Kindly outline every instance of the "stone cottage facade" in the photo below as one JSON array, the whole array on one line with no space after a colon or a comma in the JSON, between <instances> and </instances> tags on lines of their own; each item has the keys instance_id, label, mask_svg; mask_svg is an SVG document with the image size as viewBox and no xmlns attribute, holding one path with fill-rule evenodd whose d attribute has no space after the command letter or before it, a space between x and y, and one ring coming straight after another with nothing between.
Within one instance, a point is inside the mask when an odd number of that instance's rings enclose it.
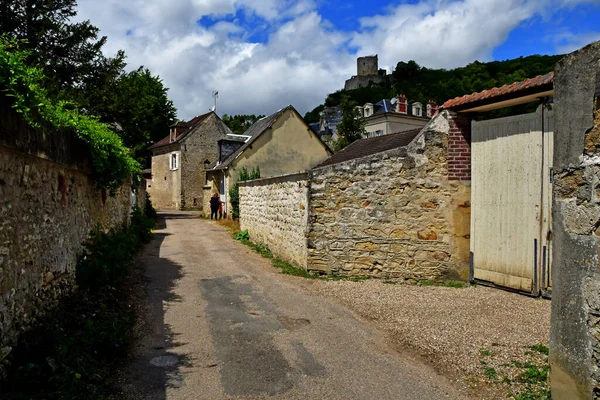
<instances>
[{"instance_id":1,"label":"stone cottage facade","mask_svg":"<svg viewBox=\"0 0 600 400\"><path fill-rule=\"evenodd\" d=\"M156 208L161 209L202 209L204 202L204 197L203 187L205 183L205 168L217 160L219 153L218 141L227 137L232 132L213 111L199 116L187 122L179 122L171 127L169 135L149 148L152 152L151 179L147 181L147 189Z\"/></svg>"},{"instance_id":2,"label":"stone cottage facade","mask_svg":"<svg viewBox=\"0 0 600 400\"><path fill-rule=\"evenodd\" d=\"M304 121L294 107L290 105L258 121L249 128L241 137L242 142L237 144L230 141L220 141L219 146L219 160L212 165L207 173L207 184L204 189L204 197L206 203L213 193L219 193L225 205L225 212L229 213L231 206L229 191L237 181L241 169L245 168L250 171L257 167L261 170L261 177L271 177L309 169L327 159L333 152L321 141L319 137ZM208 214L208 206L204 212Z\"/></svg>"}]
</instances>

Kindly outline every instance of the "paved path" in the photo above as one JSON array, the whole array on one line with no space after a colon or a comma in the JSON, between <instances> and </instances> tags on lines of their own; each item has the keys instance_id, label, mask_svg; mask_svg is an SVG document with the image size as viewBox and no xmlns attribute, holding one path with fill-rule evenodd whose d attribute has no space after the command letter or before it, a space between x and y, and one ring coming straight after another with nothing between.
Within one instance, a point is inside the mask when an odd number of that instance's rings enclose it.
<instances>
[{"instance_id":1,"label":"paved path","mask_svg":"<svg viewBox=\"0 0 600 400\"><path fill-rule=\"evenodd\" d=\"M173 212L160 214L161 220L154 239L141 257L147 279L146 318L130 365L124 376L124 397L131 399L261 399L265 398L282 399L455 399L460 397L447 380L419 361L397 353L387 346L381 334L365 322L358 319L348 310L332 301L309 294L298 285L296 278L281 275L264 259L245 246L232 240L225 230L212 222L198 219L194 213Z\"/></svg>"}]
</instances>

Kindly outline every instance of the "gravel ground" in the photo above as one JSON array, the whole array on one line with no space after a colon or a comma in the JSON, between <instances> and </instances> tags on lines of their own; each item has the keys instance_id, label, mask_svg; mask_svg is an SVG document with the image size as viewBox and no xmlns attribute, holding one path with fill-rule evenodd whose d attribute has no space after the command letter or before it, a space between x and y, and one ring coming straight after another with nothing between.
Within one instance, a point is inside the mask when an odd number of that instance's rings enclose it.
<instances>
[{"instance_id":1,"label":"gravel ground","mask_svg":"<svg viewBox=\"0 0 600 400\"><path fill-rule=\"evenodd\" d=\"M373 280L363 282L337 281L306 281L302 285L316 294L336 300L364 318L374 322L385 332L392 343L400 348L412 350L424 357L440 371L453 378L459 386L476 398L489 399L506 398L509 394L518 395L532 394L531 399L543 399L548 388L544 374L547 370L547 349L550 326L550 301L479 286L464 288L418 286L403 284L389 284Z\"/></svg>"}]
</instances>

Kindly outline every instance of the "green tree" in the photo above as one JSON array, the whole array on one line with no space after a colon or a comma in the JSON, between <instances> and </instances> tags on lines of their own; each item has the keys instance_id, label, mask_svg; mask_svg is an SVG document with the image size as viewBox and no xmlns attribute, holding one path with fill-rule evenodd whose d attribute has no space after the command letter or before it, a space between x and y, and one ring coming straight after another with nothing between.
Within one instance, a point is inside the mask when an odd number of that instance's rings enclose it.
<instances>
[{"instance_id":1,"label":"green tree","mask_svg":"<svg viewBox=\"0 0 600 400\"><path fill-rule=\"evenodd\" d=\"M71 21L76 14L76 0L0 0L0 34L6 34L10 37L24 42L31 52L27 64L42 68L46 77L45 85L50 95L57 96L62 90L73 88L92 90L108 76L118 76L125 66L123 51L118 52L114 58L108 58L103 55L102 48L106 42L106 37L98 37L99 29L88 21L78 22Z\"/></svg>"},{"instance_id":2,"label":"green tree","mask_svg":"<svg viewBox=\"0 0 600 400\"><path fill-rule=\"evenodd\" d=\"M347 95L342 96L340 110L341 108L342 119L340 123L337 127L340 138L336 141L334 146L336 151L339 151L353 142L361 138L365 132L364 126L365 124L364 120L360 118L360 116L356 108L357 105L355 101L351 100Z\"/></svg>"},{"instance_id":3,"label":"green tree","mask_svg":"<svg viewBox=\"0 0 600 400\"><path fill-rule=\"evenodd\" d=\"M125 145L131 148L139 161L149 160L147 149L149 145L161 139L165 136L176 119L176 110L172 101L168 99L167 91L160 77L152 75L148 69L142 67L138 69L122 75L115 80L104 93L107 96L103 99L88 99L89 110L100 116L104 122L117 122L121 128L117 132L121 137Z\"/></svg>"},{"instance_id":4,"label":"green tree","mask_svg":"<svg viewBox=\"0 0 600 400\"><path fill-rule=\"evenodd\" d=\"M260 119L266 117L263 115L240 115L230 116L227 114L223 114L222 121L231 129L234 134L242 134L253 124Z\"/></svg>"},{"instance_id":5,"label":"green tree","mask_svg":"<svg viewBox=\"0 0 600 400\"><path fill-rule=\"evenodd\" d=\"M82 114L96 116L102 122L113 126L125 145L133 149L136 159L142 162L149 159L146 149L149 144L162 138L175 120L176 110L167 96L167 90L158 76L152 76L150 71L141 67L129 73L125 73L125 54L121 50L112 58L104 56L102 50L107 38L98 36L99 30L88 21L80 22L71 21L77 15L76 0L0 0L0 34L20 41L20 46L29 50L26 64L43 69L44 75L43 85L49 97L73 103Z\"/></svg>"}]
</instances>

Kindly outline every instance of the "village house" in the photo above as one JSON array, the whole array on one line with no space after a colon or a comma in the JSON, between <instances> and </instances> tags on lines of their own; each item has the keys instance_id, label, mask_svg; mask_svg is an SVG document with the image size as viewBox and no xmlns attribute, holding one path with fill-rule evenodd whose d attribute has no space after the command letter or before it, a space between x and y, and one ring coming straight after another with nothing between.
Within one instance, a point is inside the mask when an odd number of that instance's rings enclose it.
<instances>
[{"instance_id":1,"label":"village house","mask_svg":"<svg viewBox=\"0 0 600 400\"><path fill-rule=\"evenodd\" d=\"M206 167L217 160L219 153L218 141L227 137L231 132L214 111L198 116L187 122L179 122L171 126L169 135L164 138L149 148L152 153L151 170L151 178L146 180L147 190L154 206L159 209L201 209L204 203L203 196L204 177Z\"/></svg>"},{"instance_id":2,"label":"village house","mask_svg":"<svg viewBox=\"0 0 600 400\"><path fill-rule=\"evenodd\" d=\"M213 193L219 193L224 206L224 212L228 214L231 207L228 190L236 184L241 169L253 170L258 167L262 177L271 177L309 169L327 159L333 152L321 141L319 137L306 123L294 107L290 105L256 122L242 135L235 137L231 135L218 141L218 150L216 160L207 171L206 184L204 188L205 214L209 212L208 200Z\"/></svg>"},{"instance_id":3,"label":"village house","mask_svg":"<svg viewBox=\"0 0 600 400\"><path fill-rule=\"evenodd\" d=\"M390 100L385 99L378 102L376 104L370 103L357 107L358 114L364 120L365 124L366 138L381 136L389 134L424 127L437 110L437 104L430 100L425 109L420 102L414 102L408 105L408 99L401 94Z\"/></svg>"}]
</instances>

